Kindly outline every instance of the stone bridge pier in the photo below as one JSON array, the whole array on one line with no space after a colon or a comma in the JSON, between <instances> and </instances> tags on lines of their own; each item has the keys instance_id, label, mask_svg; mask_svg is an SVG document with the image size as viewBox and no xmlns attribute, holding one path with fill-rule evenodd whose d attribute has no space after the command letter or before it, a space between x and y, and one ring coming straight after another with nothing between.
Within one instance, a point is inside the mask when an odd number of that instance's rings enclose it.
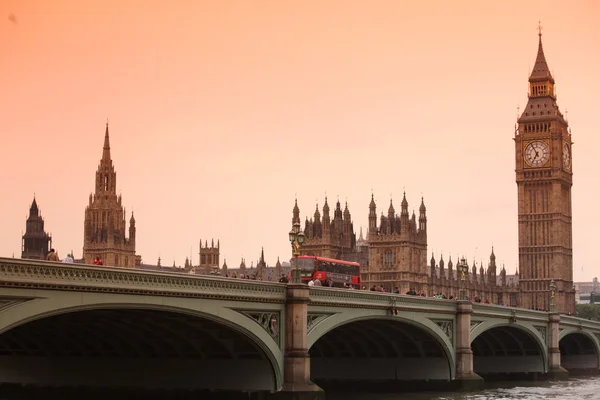
<instances>
[{"instance_id":1,"label":"stone bridge pier","mask_svg":"<svg viewBox=\"0 0 600 400\"><path fill-rule=\"evenodd\" d=\"M308 350L308 304L310 300L308 285L301 284L288 284L286 292L285 326L284 375L284 380L281 390L275 393L273 397L279 399L302 400L317 400L325 398L324 391L310 380L311 376L311 362Z\"/></svg>"}]
</instances>

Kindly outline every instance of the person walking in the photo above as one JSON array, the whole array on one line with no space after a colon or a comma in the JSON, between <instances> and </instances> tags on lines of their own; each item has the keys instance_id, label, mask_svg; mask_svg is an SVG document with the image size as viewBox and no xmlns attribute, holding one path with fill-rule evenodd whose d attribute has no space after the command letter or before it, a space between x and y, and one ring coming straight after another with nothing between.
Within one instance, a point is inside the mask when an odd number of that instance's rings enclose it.
<instances>
[{"instance_id":1,"label":"person walking","mask_svg":"<svg viewBox=\"0 0 600 400\"><path fill-rule=\"evenodd\" d=\"M49 261L54 261L59 262L60 260L56 251L52 248L46 258Z\"/></svg>"},{"instance_id":2,"label":"person walking","mask_svg":"<svg viewBox=\"0 0 600 400\"><path fill-rule=\"evenodd\" d=\"M74 260L71 254L70 253L63 259L63 263L73 263L74 261Z\"/></svg>"}]
</instances>

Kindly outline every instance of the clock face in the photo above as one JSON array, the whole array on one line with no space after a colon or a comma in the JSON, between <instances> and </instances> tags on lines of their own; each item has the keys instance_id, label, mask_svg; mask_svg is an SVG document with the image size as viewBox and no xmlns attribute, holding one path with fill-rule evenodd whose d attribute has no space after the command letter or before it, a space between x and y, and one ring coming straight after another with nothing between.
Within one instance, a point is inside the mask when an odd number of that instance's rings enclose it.
<instances>
[{"instance_id":1,"label":"clock face","mask_svg":"<svg viewBox=\"0 0 600 400\"><path fill-rule=\"evenodd\" d=\"M571 156L570 149L569 145L565 142L564 144L563 142L563 165L565 169L570 170L571 166Z\"/></svg>"},{"instance_id":2,"label":"clock face","mask_svg":"<svg viewBox=\"0 0 600 400\"><path fill-rule=\"evenodd\" d=\"M531 167L542 167L546 164L549 159L549 153L548 146L545 142L539 141L535 141L528 144L525 149L524 158L527 164Z\"/></svg>"}]
</instances>

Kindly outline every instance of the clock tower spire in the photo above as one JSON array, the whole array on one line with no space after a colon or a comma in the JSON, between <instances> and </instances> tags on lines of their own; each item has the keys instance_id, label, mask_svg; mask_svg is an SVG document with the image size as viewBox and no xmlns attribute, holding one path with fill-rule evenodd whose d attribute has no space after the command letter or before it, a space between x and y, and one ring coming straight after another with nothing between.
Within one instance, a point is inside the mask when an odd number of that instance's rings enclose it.
<instances>
[{"instance_id":1,"label":"clock tower spire","mask_svg":"<svg viewBox=\"0 0 600 400\"><path fill-rule=\"evenodd\" d=\"M538 48L535 64L529 78L529 89L527 105L518 119L518 127L515 133L516 179L518 190L518 217L520 288L520 303L521 307L550 311L554 303L557 312L574 312L574 300L572 254L572 222L571 193L572 181L571 136L567 121L560 111L556 100L555 83L545 58L540 26ZM552 280L556 286L554 298L550 288Z\"/></svg>"}]
</instances>

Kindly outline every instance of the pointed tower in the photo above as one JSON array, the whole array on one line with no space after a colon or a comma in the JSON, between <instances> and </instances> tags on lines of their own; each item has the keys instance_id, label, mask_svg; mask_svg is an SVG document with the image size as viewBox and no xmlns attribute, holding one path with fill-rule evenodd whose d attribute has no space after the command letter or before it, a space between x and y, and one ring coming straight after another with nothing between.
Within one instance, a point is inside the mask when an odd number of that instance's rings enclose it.
<instances>
[{"instance_id":1,"label":"pointed tower","mask_svg":"<svg viewBox=\"0 0 600 400\"><path fill-rule=\"evenodd\" d=\"M403 198L401 204L401 227L402 233L408 233L409 229L409 220L408 203L406 198L406 194L404 191Z\"/></svg>"},{"instance_id":2,"label":"pointed tower","mask_svg":"<svg viewBox=\"0 0 600 400\"><path fill-rule=\"evenodd\" d=\"M377 233L377 221L376 204L374 200L374 195L372 194L371 200L369 204L369 214L368 221L369 219L368 235Z\"/></svg>"},{"instance_id":3,"label":"pointed tower","mask_svg":"<svg viewBox=\"0 0 600 400\"><path fill-rule=\"evenodd\" d=\"M202 272L206 274L209 274L217 271L219 267L220 251L220 241L217 241L217 245L215 247L214 239L211 239L211 243L210 246L205 238L205 242L204 247L200 239L199 262L199 267Z\"/></svg>"},{"instance_id":4,"label":"pointed tower","mask_svg":"<svg viewBox=\"0 0 600 400\"><path fill-rule=\"evenodd\" d=\"M573 313L575 304L573 287L571 190L573 177L571 148L572 144L570 129L558 106L555 88L555 83L545 58L540 27L536 60L529 79L529 91L527 105L518 120L518 128L514 136L516 159L516 181L518 189L518 228L519 242L520 294L519 305L525 308L550 310L551 295L550 282L554 280L557 288L556 299L556 311L563 313Z\"/></svg>"},{"instance_id":5,"label":"pointed tower","mask_svg":"<svg viewBox=\"0 0 600 400\"><path fill-rule=\"evenodd\" d=\"M22 251L21 258L28 259L45 260L51 246L52 239L50 235L44 231L44 221L40 214L35 196L34 196L26 223L26 231L22 238Z\"/></svg>"},{"instance_id":6,"label":"pointed tower","mask_svg":"<svg viewBox=\"0 0 600 400\"><path fill-rule=\"evenodd\" d=\"M426 233L427 229L427 225L426 208L424 203L424 199L422 196L422 201L420 206L419 209L419 232L427 234Z\"/></svg>"},{"instance_id":7,"label":"pointed tower","mask_svg":"<svg viewBox=\"0 0 600 400\"><path fill-rule=\"evenodd\" d=\"M281 265L279 257L277 258L277 262L275 266L275 271L276 279L278 282L281 277Z\"/></svg>"},{"instance_id":8,"label":"pointed tower","mask_svg":"<svg viewBox=\"0 0 600 400\"><path fill-rule=\"evenodd\" d=\"M454 276L453 262L452 261L451 256L449 256L448 267L448 280L452 281L455 277Z\"/></svg>"},{"instance_id":9,"label":"pointed tower","mask_svg":"<svg viewBox=\"0 0 600 400\"><path fill-rule=\"evenodd\" d=\"M313 224L313 228L312 237L317 238L321 238L322 236L322 230L321 215L319 211L318 204L317 202L315 212L313 218L314 219Z\"/></svg>"},{"instance_id":10,"label":"pointed tower","mask_svg":"<svg viewBox=\"0 0 600 400\"><path fill-rule=\"evenodd\" d=\"M496 285L497 268L496 265L496 256L495 256L493 247L492 245L492 250L490 255L490 259L487 272L488 274L488 281L490 285Z\"/></svg>"},{"instance_id":11,"label":"pointed tower","mask_svg":"<svg viewBox=\"0 0 600 400\"><path fill-rule=\"evenodd\" d=\"M259 262L257 264L257 270L256 279L259 280L263 280L263 275L265 267L266 269L266 264L264 256L264 248L261 248L261 253Z\"/></svg>"},{"instance_id":12,"label":"pointed tower","mask_svg":"<svg viewBox=\"0 0 600 400\"><path fill-rule=\"evenodd\" d=\"M111 157L110 149L109 128L106 124L102 155L95 178L95 191L85 210L83 258L85 263L91 264L96 256L103 260L103 266L113 266L129 268L134 268L136 264L135 245L135 220L132 215L133 226L129 230L130 237L125 236L127 231L125 212L121 202L121 197L117 195L116 187L117 175Z\"/></svg>"},{"instance_id":13,"label":"pointed tower","mask_svg":"<svg viewBox=\"0 0 600 400\"><path fill-rule=\"evenodd\" d=\"M330 209L328 204L327 197L325 197L325 201L323 209L322 225L323 233L322 237L324 241L324 242L328 243L330 240L330 230L331 226L330 215L329 213Z\"/></svg>"},{"instance_id":14,"label":"pointed tower","mask_svg":"<svg viewBox=\"0 0 600 400\"><path fill-rule=\"evenodd\" d=\"M295 199L295 204L293 210L293 212L292 225L296 223L300 224L300 211L297 203L297 199Z\"/></svg>"}]
</instances>

